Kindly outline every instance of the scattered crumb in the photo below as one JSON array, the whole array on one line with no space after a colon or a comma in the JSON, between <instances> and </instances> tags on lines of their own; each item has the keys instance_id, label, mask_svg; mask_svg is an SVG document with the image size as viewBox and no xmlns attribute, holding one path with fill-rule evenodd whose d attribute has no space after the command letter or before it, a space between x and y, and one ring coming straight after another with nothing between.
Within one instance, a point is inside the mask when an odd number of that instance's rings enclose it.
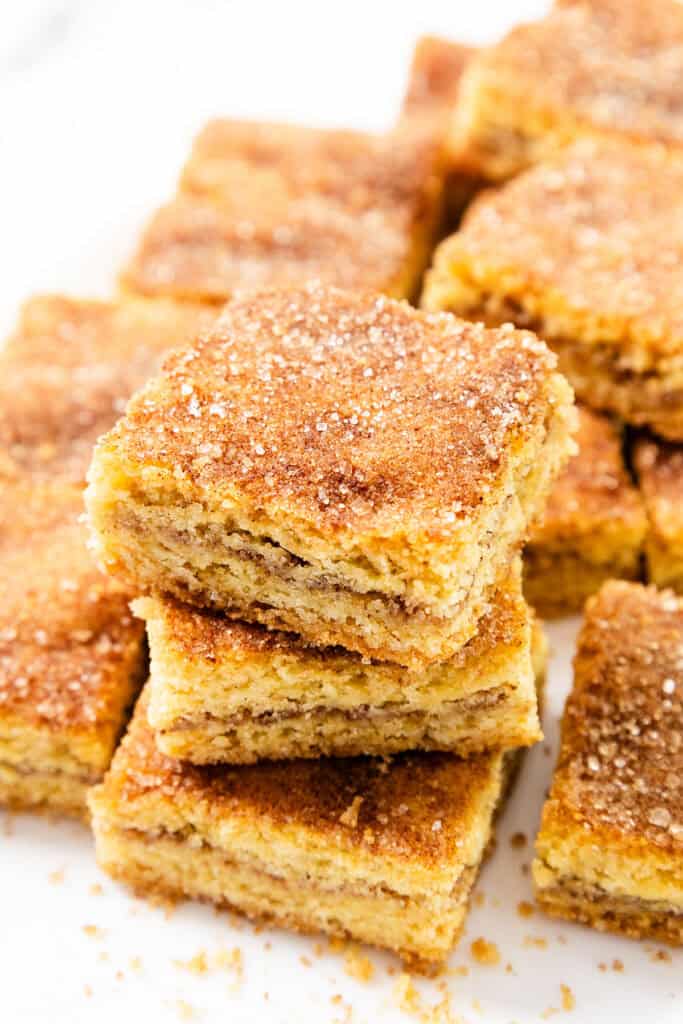
<instances>
[{"instance_id":1,"label":"scattered crumb","mask_svg":"<svg viewBox=\"0 0 683 1024\"><path fill-rule=\"evenodd\" d=\"M467 977L470 972L470 968L465 965L461 965L449 969L447 973L451 976L460 977Z\"/></svg>"},{"instance_id":2,"label":"scattered crumb","mask_svg":"<svg viewBox=\"0 0 683 1024\"><path fill-rule=\"evenodd\" d=\"M341 994L337 993L331 997L331 1002L333 1005L337 1005L341 1003L342 1002L342 998Z\"/></svg>"},{"instance_id":3,"label":"scattered crumb","mask_svg":"<svg viewBox=\"0 0 683 1024\"><path fill-rule=\"evenodd\" d=\"M92 997L93 992L92 987L88 984L87 983L84 987L84 992L85 996L89 998Z\"/></svg>"},{"instance_id":4,"label":"scattered crumb","mask_svg":"<svg viewBox=\"0 0 683 1024\"><path fill-rule=\"evenodd\" d=\"M524 832L515 832L510 838L510 846L515 849L520 849L525 847L527 843L527 838Z\"/></svg>"},{"instance_id":5,"label":"scattered crumb","mask_svg":"<svg viewBox=\"0 0 683 1024\"><path fill-rule=\"evenodd\" d=\"M607 964L603 962L598 963L598 967L601 972L605 972L607 969Z\"/></svg>"},{"instance_id":6,"label":"scattered crumb","mask_svg":"<svg viewBox=\"0 0 683 1024\"><path fill-rule=\"evenodd\" d=\"M51 884L61 884L64 880L65 876L65 872L64 868L60 868L50 873L48 877Z\"/></svg>"},{"instance_id":7,"label":"scattered crumb","mask_svg":"<svg viewBox=\"0 0 683 1024\"><path fill-rule=\"evenodd\" d=\"M651 962L665 962L669 963L673 961L671 955L668 951L662 949L658 949L653 951L650 956Z\"/></svg>"},{"instance_id":8,"label":"scattered crumb","mask_svg":"<svg viewBox=\"0 0 683 1024\"><path fill-rule=\"evenodd\" d=\"M236 989L241 984L244 974L244 964L242 950L238 947L233 947L232 950L220 950L213 959L213 966L217 969L233 972L235 976L235 980L232 989Z\"/></svg>"},{"instance_id":9,"label":"scattered crumb","mask_svg":"<svg viewBox=\"0 0 683 1024\"><path fill-rule=\"evenodd\" d=\"M518 903L517 908L517 912L520 917L524 918L528 918L534 915L535 909L533 905L529 902L523 900Z\"/></svg>"},{"instance_id":10,"label":"scattered crumb","mask_svg":"<svg viewBox=\"0 0 683 1024\"><path fill-rule=\"evenodd\" d=\"M117 970L115 975L116 981L120 981L124 980L124 974L122 970Z\"/></svg>"},{"instance_id":11,"label":"scattered crumb","mask_svg":"<svg viewBox=\"0 0 683 1024\"><path fill-rule=\"evenodd\" d=\"M530 867L528 863L523 863L521 866L521 872L524 877L528 876L530 872Z\"/></svg>"},{"instance_id":12,"label":"scattered crumb","mask_svg":"<svg viewBox=\"0 0 683 1024\"><path fill-rule=\"evenodd\" d=\"M562 1009L566 1011L570 1011L574 1010L576 1004L574 995L570 987L564 984L560 985L562 1001Z\"/></svg>"},{"instance_id":13,"label":"scattered crumb","mask_svg":"<svg viewBox=\"0 0 683 1024\"><path fill-rule=\"evenodd\" d=\"M332 1004L339 1007L343 1014L343 1018L336 1017L334 1020L334 1024L351 1024L352 1016L352 1008L350 1004L344 1002L341 994L337 994L331 998Z\"/></svg>"},{"instance_id":14,"label":"scattered crumb","mask_svg":"<svg viewBox=\"0 0 683 1024\"><path fill-rule=\"evenodd\" d=\"M325 948L321 942L316 942L313 947L313 953L316 958L320 958L324 956L325 952Z\"/></svg>"},{"instance_id":15,"label":"scattered crumb","mask_svg":"<svg viewBox=\"0 0 683 1024\"><path fill-rule=\"evenodd\" d=\"M348 944L346 940L337 936L331 936L328 940L328 948L330 952L337 953L343 953L347 950Z\"/></svg>"},{"instance_id":16,"label":"scattered crumb","mask_svg":"<svg viewBox=\"0 0 683 1024\"><path fill-rule=\"evenodd\" d=\"M542 1012L541 1016L543 1020L546 1020L560 1012L557 1007L549 1006Z\"/></svg>"},{"instance_id":17,"label":"scattered crumb","mask_svg":"<svg viewBox=\"0 0 683 1024\"><path fill-rule=\"evenodd\" d=\"M101 951L98 955L98 962L106 962L109 960L109 956L108 952L104 951Z\"/></svg>"},{"instance_id":18,"label":"scattered crumb","mask_svg":"<svg viewBox=\"0 0 683 1024\"><path fill-rule=\"evenodd\" d=\"M524 948L536 948L542 950L548 949L548 943L546 938L528 935L524 937L523 944Z\"/></svg>"},{"instance_id":19,"label":"scattered crumb","mask_svg":"<svg viewBox=\"0 0 683 1024\"><path fill-rule=\"evenodd\" d=\"M546 757L550 757L552 752L551 747L547 744L543 746L543 752Z\"/></svg>"},{"instance_id":20,"label":"scattered crumb","mask_svg":"<svg viewBox=\"0 0 683 1024\"><path fill-rule=\"evenodd\" d=\"M196 1016L194 1007L182 999L177 1000L177 1009L181 1020L191 1020Z\"/></svg>"},{"instance_id":21,"label":"scattered crumb","mask_svg":"<svg viewBox=\"0 0 683 1024\"><path fill-rule=\"evenodd\" d=\"M616 972L623 972L624 968L623 962L619 959L614 959L612 963L612 969Z\"/></svg>"},{"instance_id":22,"label":"scattered crumb","mask_svg":"<svg viewBox=\"0 0 683 1024\"><path fill-rule=\"evenodd\" d=\"M509 961L505 966L505 972L509 974L515 973L511 963Z\"/></svg>"},{"instance_id":23,"label":"scattered crumb","mask_svg":"<svg viewBox=\"0 0 683 1024\"><path fill-rule=\"evenodd\" d=\"M94 896L96 895L100 895L103 891L102 885L99 883L95 883L89 886L89 894Z\"/></svg>"},{"instance_id":24,"label":"scattered crumb","mask_svg":"<svg viewBox=\"0 0 683 1024\"><path fill-rule=\"evenodd\" d=\"M497 965L501 959L499 950L496 944L481 937L472 942L470 949L473 958L478 963L482 965L491 966Z\"/></svg>"},{"instance_id":25,"label":"scattered crumb","mask_svg":"<svg viewBox=\"0 0 683 1024\"><path fill-rule=\"evenodd\" d=\"M267 951L270 951L272 947L272 943L270 941L266 941L264 945L264 949Z\"/></svg>"},{"instance_id":26,"label":"scattered crumb","mask_svg":"<svg viewBox=\"0 0 683 1024\"><path fill-rule=\"evenodd\" d=\"M312 966L312 962L310 958L306 956L302 955L299 959L302 965L308 968Z\"/></svg>"},{"instance_id":27,"label":"scattered crumb","mask_svg":"<svg viewBox=\"0 0 683 1024\"><path fill-rule=\"evenodd\" d=\"M99 940L103 939L106 934L105 930L92 924L82 926L83 932L89 937Z\"/></svg>"},{"instance_id":28,"label":"scattered crumb","mask_svg":"<svg viewBox=\"0 0 683 1024\"><path fill-rule=\"evenodd\" d=\"M201 950L187 961L175 960L173 962L176 967L197 975L203 975L207 973L209 969L207 956L205 950Z\"/></svg>"},{"instance_id":29,"label":"scattered crumb","mask_svg":"<svg viewBox=\"0 0 683 1024\"><path fill-rule=\"evenodd\" d=\"M472 1001L472 1007L477 1013L482 1014L483 1010L481 1004L477 998Z\"/></svg>"},{"instance_id":30,"label":"scattered crumb","mask_svg":"<svg viewBox=\"0 0 683 1024\"><path fill-rule=\"evenodd\" d=\"M557 942L562 945L566 945L567 943L567 939L565 935L559 934L557 937Z\"/></svg>"},{"instance_id":31,"label":"scattered crumb","mask_svg":"<svg viewBox=\"0 0 683 1024\"><path fill-rule=\"evenodd\" d=\"M394 986L394 997L399 1008L404 1012L413 1013L417 1013L420 1008L420 999L419 994L413 983L411 975L403 971L399 976Z\"/></svg>"},{"instance_id":32,"label":"scattered crumb","mask_svg":"<svg viewBox=\"0 0 683 1024\"><path fill-rule=\"evenodd\" d=\"M369 982L372 978L374 974L374 965L369 959L356 951L352 949L345 955L345 972L348 976L365 983Z\"/></svg>"},{"instance_id":33,"label":"scattered crumb","mask_svg":"<svg viewBox=\"0 0 683 1024\"><path fill-rule=\"evenodd\" d=\"M358 822L358 818L361 806L364 798L360 795L356 795L351 803L341 815L339 819L340 823L351 828L355 828Z\"/></svg>"},{"instance_id":34,"label":"scattered crumb","mask_svg":"<svg viewBox=\"0 0 683 1024\"><path fill-rule=\"evenodd\" d=\"M142 962L141 957L137 956L130 959L129 965L132 970L139 973L142 969Z\"/></svg>"},{"instance_id":35,"label":"scattered crumb","mask_svg":"<svg viewBox=\"0 0 683 1024\"><path fill-rule=\"evenodd\" d=\"M475 906L480 907L484 905L486 897L485 898L485 893L481 892L477 892L474 897L473 903L474 901Z\"/></svg>"}]
</instances>

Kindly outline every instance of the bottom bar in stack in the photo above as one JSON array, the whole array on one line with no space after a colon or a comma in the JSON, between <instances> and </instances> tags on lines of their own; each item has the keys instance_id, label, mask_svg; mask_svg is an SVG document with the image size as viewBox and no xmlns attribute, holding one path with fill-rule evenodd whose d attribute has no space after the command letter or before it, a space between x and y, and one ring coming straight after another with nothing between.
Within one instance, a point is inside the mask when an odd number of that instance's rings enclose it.
<instances>
[{"instance_id":1,"label":"bottom bar in stack","mask_svg":"<svg viewBox=\"0 0 683 1024\"><path fill-rule=\"evenodd\" d=\"M467 760L443 753L402 754L390 759L355 758L265 762L251 766L195 766L161 755L147 720L147 687L103 784L92 790L89 798L99 862L106 871L144 893L204 899L299 931L320 931L392 949L418 968L427 969L444 959L462 931L471 892L491 838L493 819L507 792L520 753L516 751L482 754Z\"/></svg>"}]
</instances>

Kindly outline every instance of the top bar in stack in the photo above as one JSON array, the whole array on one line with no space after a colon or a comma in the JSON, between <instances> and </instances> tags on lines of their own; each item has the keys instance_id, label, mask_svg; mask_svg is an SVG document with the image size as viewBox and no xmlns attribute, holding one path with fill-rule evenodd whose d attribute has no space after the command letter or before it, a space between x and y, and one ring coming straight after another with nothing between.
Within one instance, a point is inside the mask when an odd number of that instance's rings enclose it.
<instances>
[{"instance_id":1,"label":"top bar in stack","mask_svg":"<svg viewBox=\"0 0 683 1024\"><path fill-rule=\"evenodd\" d=\"M156 590L269 627L293 631L312 643L341 646L378 659L414 666L446 659L471 638L488 606L490 591L505 571L571 449L572 395L545 345L532 334L505 328L492 331L442 315L428 315L373 293L354 294L312 283L302 288L264 292L230 303L211 334L166 362L164 372L139 393L118 425L99 443L90 473L89 510L100 555L111 569L147 592Z\"/></svg>"},{"instance_id":2,"label":"top bar in stack","mask_svg":"<svg viewBox=\"0 0 683 1024\"><path fill-rule=\"evenodd\" d=\"M577 397L591 407L612 412L634 426L648 426L667 439L683 438L683 157L628 144L578 143L552 161L527 171L497 191L489 190L468 209L461 230L442 243L427 281L422 305L430 309L443 309L493 325L508 322L535 330L559 356L559 364L575 389Z\"/></svg>"},{"instance_id":3,"label":"top bar in stack","mask_svg":"<svg viewBox=\"0 0 683 1024\"><path fill-rule=\"evenodd\" d=\"M301 283L314 277L346 288L368 287L401 298L415 297L441 222L444 174L443 145L426 129L383 137L350 131L323 131L301 126L218 120L210 122L198 137L182 176L180 195L154 215L122 280L124 289L145 295L223 303L239 289Z\"/></svg>"},{"instance_id":4,"label":"top bar in stack","mask_svg":"<svg viewBox=\"0 0 683 1024\"><path fill-rule=\"evenodd\" d=\"M683 74L683 7L672 0L572 0L557 5L543 20L515 27L499 44L480 53L471 63L463 82L463 101L456 110L452 126L452 145L456 153L466 152L473 169L493 181L508 177L554 153L561 146L583 136L629 139L640 144L662 143L680 148L683 144L683 108L680 84Z\"/></svg>"}]
</instances>

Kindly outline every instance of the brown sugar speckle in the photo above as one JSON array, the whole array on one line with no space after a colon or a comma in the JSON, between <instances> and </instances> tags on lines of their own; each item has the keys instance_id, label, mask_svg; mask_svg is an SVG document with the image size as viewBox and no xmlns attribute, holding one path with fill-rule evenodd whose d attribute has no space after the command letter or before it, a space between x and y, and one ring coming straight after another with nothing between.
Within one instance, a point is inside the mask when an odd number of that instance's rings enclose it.
<instances>
[{"instance_id":1,"label":"brown sugar speckle","mask_svg":"<svg viewBox=\"0 0 683 1024\"><path fill-rule=\"evenodd\" d=\"M498 946L494 943L481 937L473 941L470 947L471 954L474 960L481 965L490 966L494 966L498 964L501 958Z\"/></svg>"}]
</instances>

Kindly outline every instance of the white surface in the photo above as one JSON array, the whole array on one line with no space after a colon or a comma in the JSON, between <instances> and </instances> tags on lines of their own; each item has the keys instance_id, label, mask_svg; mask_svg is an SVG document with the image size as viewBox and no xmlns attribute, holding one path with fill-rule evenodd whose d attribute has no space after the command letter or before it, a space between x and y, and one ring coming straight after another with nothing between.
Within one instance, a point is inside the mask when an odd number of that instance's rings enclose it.
<instances>
[{"instance_id":1,"label":"white surface","mask_svg":"<svg viewBox=\"0 0 683 1024\"><path fill-rule=\"evenodd\" d=\"M3 228L0 328L9 329L21 298L39 289L106 294L146 215L169 194L192 135L209 114L244 115L379 128L389 125L397 110L412 42L421 31L434 31L472 41L489 40L515 20L543 10L543 2L391 3L349 0L345 4L240 2L148 3L70 2L3 4L0 8L0 105L4 149L0 166L0 222ZM160 1021L407 1021L392 995L399 968L391 957L371 953L376 977L364 985L345 975L343 956L314 956L314 940L253 929L202 907L184 905L169 917L135 898L97 872L89 834L80 826L17 817L0 822L0 939L3 1022ZM531 900L530 880L523 872L531 851L510 849L509 836L519 830L532 839L553 762L557 720L569 683L575 623L563 623L550 629L555 654L550 673L545 728L552 752L540 745L526 760L518 787L500 826L498 848L477 886L484 905L473 906L465 935L449 966L469 966L468 976L446 975L453 1018L436 1014L432 1020L523 1024L563 1015L560 984L570 985L577 1004L569 1021L671 1024L683 1021L683 954L674 954L671 961L653 961L653 945L620 940L534 916L523 920L516 911L519 900ZM209 957L237 946L243 951L244 978L220 969L198 977L175 965L205 949ZM496 942L503 958L497 967L478 966L469 955L469 943L479 935ZM444 997L434 983L416 982L425 1009ZM529 937L546 940L547 949L525 943ZM84 933L86 925L97 925L99 938Z\"/></svg>"}]
</instances>

